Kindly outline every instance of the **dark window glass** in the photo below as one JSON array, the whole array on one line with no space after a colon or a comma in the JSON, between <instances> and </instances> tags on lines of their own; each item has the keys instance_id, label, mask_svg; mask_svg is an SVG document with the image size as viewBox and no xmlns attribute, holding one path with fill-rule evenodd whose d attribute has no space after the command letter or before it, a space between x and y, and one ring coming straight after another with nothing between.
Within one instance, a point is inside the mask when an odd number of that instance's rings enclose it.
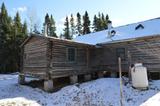
<instances>
[{"instance_id":1,"label":"dark window glass","mask_svg":"<svg viewBox=\"0 0 160 106\"><path fill-rule=\"evenodd\" d=\"M23 56L25 56L22 58L27 59L27 54L25 52Z\"/></svg>"},{"instance_id":2,"label":"dark window glass","mask_svg":"<svg viewBox=\"0 0 160 106\"><path fill-rule=\"evenodd\" d=\"M136 30L140 29L144 29L144 26L141 24L140 24L136 26L135 29Z\"/></svg>"},{"instance_id":3,"label":"dark window glass","mask_svg":"<svg viewBox=\"0 0 160 106\"><path fill-rule=\"evenodd\" d=\"M73 62L75 61L75 55L76 55L75 51L76 53L75 48L68 48L68 54L67 52L68 57L67 55L68 59L68 61Z\"/></svg>"},{"instance_id":4,"label":"dark window glass","mask_svg":"<svg viewBox=\"0 0 160 106\"><path fill-rule=\"evenodd\" d=\"M120 60L125 60L125 48L117 48L116 51L117 58L120 57L122 59Z\"/></svg>"}]
</instances>

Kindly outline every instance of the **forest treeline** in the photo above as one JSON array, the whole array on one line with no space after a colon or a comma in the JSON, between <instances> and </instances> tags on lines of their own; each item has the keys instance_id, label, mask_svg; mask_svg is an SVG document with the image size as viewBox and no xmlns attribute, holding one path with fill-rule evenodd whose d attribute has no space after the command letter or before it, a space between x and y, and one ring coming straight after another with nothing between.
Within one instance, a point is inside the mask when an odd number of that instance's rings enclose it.
<instances>
[{"instance_id":1,"label":"forest treeline","mask_svg":"<svg viewBox=\"0 0 160 106\"><path fill-rule=\"evenodd\" d=\"M73 39L74 36L79 36L87 34L93 32L95 32L107 29L108 27L108 23L112 23L111 22L107 13L105 16L104 14L99 12L96 16L95 14L94 17L92 21L90 20L89 15L87 11L85 11L84 15L81 15L79 12L75 15L71 14L70 16L66 16L64 23L64 28L62 33L58 36L57 36L56 31L56 25L54 19L52 15L50 16L49 17L48 12L45 17L45 21L43 25L44 28L46 24L47 26L47 32L48 36L58 37L65 39ZM44 31L45 30L42 30L42 34Z\"/></svg>"},{"instance_id":2,"label":"forest treeline","mask_svg":"<svg viewBox=\"0 0 160 106\"><path fill-rule=\"evenodd\" d=\"M27 27L27 23L26 21L22 22L19 12L17 11L15 16L13 17L9 16L9 15L6 8L4 3L3 2L0 8L0 73L7 73L16 72L20 70L19 68L20 64L20 44L24 41L27 36L29 36L29 33L42 34L44 33L44 27L47 26L46 33L49 35L47 36L58 37L64 39L73 39L74 36L82 36L89 33L94 32L100 31L106 29L109 22L111 22L109 18L108 14L99 13L95 15L92 21L90 20L89 15L87 11L82 16L78 11L78 13L74 15L72 13L70 16L66 16L64 24L64 28L62 32L58 35L56 32L56 23L53 16L46 13L45 18L44 16L44 21L42 29L42 31L39 31L36 24L31 28ZM28 30L31 29L33 30Z\"/></svg>"},{"instance_id":3,"label":"forest treeline","mask_svg":"<svg viewBox=\"0 0 160 106\"><path fill-rule=\"evenodd\" d=\"M19 46L27 36L28 33L27 28L27 24L26 22L22 23L21 20L19 13L17 12L15 17L13 17L13 18L9 16L5 6L4 3L1 5L0 20L0 71L1 73L5 73L17 71L19 70L20 59L20 50Z\"/></svg>"}]
</instances>

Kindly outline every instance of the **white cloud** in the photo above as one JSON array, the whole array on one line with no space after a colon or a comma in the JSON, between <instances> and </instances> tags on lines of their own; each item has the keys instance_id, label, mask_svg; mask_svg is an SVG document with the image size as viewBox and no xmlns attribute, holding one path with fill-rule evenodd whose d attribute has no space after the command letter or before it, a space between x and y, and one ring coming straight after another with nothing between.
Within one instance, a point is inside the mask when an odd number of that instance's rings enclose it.
<instances>
[{"instance_id":1,"label":"white cloud","mask_svg":"<svg viewBox=\"0 0 160 106\"><path fill-rule=\"evenodd\" d=\"M57 28L62 28L63 29L64 28L64 24L66 17L61 18L60 20L58 20L56 24ZM74 20L75 25L76 23L76 21L77 17L75 16L73 16ZM71 16L69 14L68 19L70 21Z\"/></svg>"},{"instance_id":2,"label":"white cloud","mask_svg":"<svg viewBox=\"0 0 160 106\"><path fill-rule=\"evenodd\" d=\"M27 7L25 6L21 6L23 7L13 8L13 11L23 12L27 11Z\"/></svg>"},{"instance_id":3,"label":"white cloud","mask_svg":"<svg viewBox=\"0 0 160 106\"><path fill-rule=\"evenodd\" d=\"M63 28L64 27L65 17L61 18L60 20L58 20L56 24L57 28Z\"/></svg>"},{"instance_id":4,"label":"white cloud","mask_svg":"<svg viewBox=\"0 0 160 106\"><path fill-rule=\"evenodd\" d=\"M58 35L62 33L63 33L64 26L65 18L64 16L63 18L62 18L57 21L56 22L56 27L57 31L56 31Z\"/></svg>"},{"instance_id":5,"label":"white cloud","mask_svg":"<svg viewBox=\"0 0 160 106\"><path fill-rule=\"evenodd\" d=\"M27 11L27 7L23 6L24 7L19 7L17 10L21 12Z\"/></svg>"}]
</instances>

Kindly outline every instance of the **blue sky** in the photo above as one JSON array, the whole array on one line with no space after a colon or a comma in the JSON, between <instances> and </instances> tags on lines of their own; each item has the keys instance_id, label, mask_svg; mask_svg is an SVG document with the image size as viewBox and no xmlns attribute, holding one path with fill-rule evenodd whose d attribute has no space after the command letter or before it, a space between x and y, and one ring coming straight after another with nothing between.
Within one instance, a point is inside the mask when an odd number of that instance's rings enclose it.
<instances>
[{"instance_id":1,"label":"blue sky","mask_svg":"<svg viewBox=\"0 0 160 106\"><path fill-rule=\"evenodd\" d=\"M63 28L63 24L64 18L72 13L73 13L75 16L77 12L80 12L81 16L87 10L90 16L90 19L92 19L94 14L97 14L98 12L102 12L106 14L109 14L109 16L113 23L113 26L117 26L132 23L149 19L153 18L160 17L160 0L0 0L0 5L3 1L4 2L7 8L8 12L11 16L14 16L17 10L19 11L21 16L22 16L22 21L27 20L30 13L34 14L35 22L40 24L38 25L41 26L44 20L44 17L46 13L53 14L53 16L56 22L57 28L57 33L61 33Z\"/></svg>"}]
</instances>

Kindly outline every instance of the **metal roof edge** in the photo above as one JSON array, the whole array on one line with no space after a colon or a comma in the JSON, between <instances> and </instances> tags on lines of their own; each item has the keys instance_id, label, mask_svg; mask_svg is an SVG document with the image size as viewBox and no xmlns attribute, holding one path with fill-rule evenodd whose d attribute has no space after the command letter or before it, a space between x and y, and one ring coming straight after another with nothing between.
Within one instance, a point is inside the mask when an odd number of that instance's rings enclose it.
<instances>
[{"instance_id":1,"label":"metal roof edge","mask_svg":"<svg viewBox=\"0 0 160 106\"><path fill-rule=\"evenodd\" d=\"M160 34L153 34L155 35L146 36L133 38L125 39L119 40L115 40L107 42L99 43L96 45L101 45L112 44L116 43L129 42L141 39L146 38L155 37L159 36L160 38Z\"/></svg>"}]
</instances>

